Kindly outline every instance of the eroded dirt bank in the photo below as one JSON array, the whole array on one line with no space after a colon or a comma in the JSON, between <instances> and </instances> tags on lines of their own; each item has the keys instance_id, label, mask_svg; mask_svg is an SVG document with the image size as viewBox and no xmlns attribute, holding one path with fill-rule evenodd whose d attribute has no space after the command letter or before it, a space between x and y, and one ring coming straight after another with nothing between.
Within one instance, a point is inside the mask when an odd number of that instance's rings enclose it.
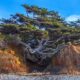
<instances>
[{"instance_id":1,"label":"eroded dirt bank","mask_svg":"<svg viewBox=\"0 0 80 80\"><path fill-rule=\"evenodd\" d=\"M67 45L57 53L58 54L53 55L52 60L50 63L52 65L48 67L47 65L45 69L42 70L44 71L42 71L43 73L46 68L47 70L45 71L47 71L53 74L71 74L80 75L80 45L75 45L71 44ZM8 47L10 48L4 50L0 50L0 73L14 73L27 74L31 72L34 72L36 70L38 73L39 71L37 70L41 69L39 66L39 69L37 69L39 65L36 65L36 63L31 63L31 65L29 61L29 64L27 60L27 63L25 63L21 53L22 52L20 48L14 47L16 48L11 47L13 48ZM35 70L32 71L32 67L36 68L35 69Z\"/></svg>"},{"instance_id":2,"label":"eroded dirt bank","mask_svg":"<svg viewBox=\"0 0 80 80\"><path fill-rule=\"evenodd\" d=\"M76 45L70 44L68 45L67 45L56 54L55 55L54 57L53 55L52 62L53 71L54 73L65 74L80 74L80 45ZM56 71L57 71L57 72L56 73Z\"/></svg>"},{"instance_id":3,"label":"eroded dirt bank","mask_svg":"<svg viewBox=\"0 0 80 80\"><path fill-rule=\"evenodd\" d=\"M28 67L27 68L24 62L23 64L23 60L18 54L17 55L15 51L9 48L9 49L4 50L0 50L0 74L3 73L7 74L8 73L17 73L17 74L21 73L25 73L26 72L27 74L28 70L29 72Z\"/></svg>"}]
</instances>

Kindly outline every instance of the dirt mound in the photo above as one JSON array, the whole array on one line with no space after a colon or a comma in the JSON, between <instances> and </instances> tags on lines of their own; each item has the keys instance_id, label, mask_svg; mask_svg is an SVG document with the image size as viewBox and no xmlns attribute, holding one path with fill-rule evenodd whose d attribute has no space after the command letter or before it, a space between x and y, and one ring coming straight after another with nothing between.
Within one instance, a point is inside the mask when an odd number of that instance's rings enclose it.
<instances>
[{"instance_id":1,"label":"dirt mound","mask_svg":"<svg viewBox=\"0 0 80 80\"><path fill-rule=\"evenodd\" d=\"M61 73L64 74L62 73L67 74L80 74L80 45L73 45L71 44L64 47L64 48L60 50L60 52L55 55L52 60L52 64L53 66L54 72L56 72L55 69L56 71L57 69L57 73Z\"/></svg>"},{"instance_id":2,"label":"dirt mound","mask_svg":"<svg viewBox=\"0 0 80 80\"><path fill-rule=\"evenodd\" d=\"M18 56L17 56L16 52L10 49L5 49L7 50L0 50L0 73L20 73L18 74L23 73L28 73L29 70L28 69L25 65L25 63L24 65L20 57Z\"/></svg>"}]
</instances>

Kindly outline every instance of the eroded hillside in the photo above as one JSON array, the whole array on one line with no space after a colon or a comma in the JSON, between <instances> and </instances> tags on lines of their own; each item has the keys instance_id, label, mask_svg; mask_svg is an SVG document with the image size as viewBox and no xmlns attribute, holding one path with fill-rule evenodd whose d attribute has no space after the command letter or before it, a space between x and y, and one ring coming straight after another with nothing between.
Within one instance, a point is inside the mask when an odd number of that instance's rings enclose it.
<instances>
[{"instance_id":1,"label":"eroded hillside","mask_svg":"<svg viewBox=\"0 0 80 80\"><path fill-rule=\"evenodd\" d=\"M22 56L24 54L19 46L15 47L17 46L10 46L6 49L0 49L0 73L10 73L25 74L30 73L35 71L37 72L41 72L39 71L45 72L45 69L48 73L49 72L53 74L77 74L75 75L80 74L80 60L79 62L80 58L80 45L78 44L67 44L69 45L65 45L65 47L61 49L58 53L54 54L51 58L51 61L49 62L51 66L48 65L44 67L40 65L35 62L34 63L32 62L30 63L29 59L28 61L27 59L25 63L25 58ZM27 52L26 54L28 54ZM41 69L43 70L40 70Z\"/></svg>"},{"instance_id":2,"label":"eroded hillside","mask_svg":"<svg viewBox=\"0 0 80 80\"><path fill-rule=\"evenodd\" d=\"M70 44L68 45L67 45L62 49L61 49L59 53L55 54L55 57L54 55L52 59L53 73L64 74L80 74L80 45L76 44L77 45ZM54 71L58 70L57 71L57 72Z\"/></svg>"}]
</instances>

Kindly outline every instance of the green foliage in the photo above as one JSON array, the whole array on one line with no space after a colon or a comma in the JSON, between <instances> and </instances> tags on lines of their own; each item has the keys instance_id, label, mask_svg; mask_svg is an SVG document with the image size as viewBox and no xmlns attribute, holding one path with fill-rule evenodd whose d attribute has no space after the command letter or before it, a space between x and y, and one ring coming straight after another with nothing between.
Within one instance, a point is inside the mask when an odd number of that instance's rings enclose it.
<instances>
[{"instance_id":1,"label":"green foliage","mask_svg":"<svg viewBox=\"0 0 80 80\"><path fill-rule=\"evenodd\" d=\"M19 35L19 36L23 42L26 42L31 38L33 37L29 34L27 33L23 33Z\"/></svg>"},{"instance_id":2,"label":"green foliage","mask_svg":"<svg viewBox=\"0 0 80 80\"><path fill-rule=\"evenodd\" d=\"M28 26L27 24L27 29L32 30L36 30L38 29L34 26L30 24Z\"/></svg>"},{"instance_id":3,"label":"green foliage","mask_svg":"<svg viewBox=\"0 0 80 80\"><path fill-rule=\"evenodd\" d=\"M48 38L49 34L48 36L48 31L43 31L43 38L46 38L44 39Z\"/></svg>"},{"instance_id":4,"label":"green foliage","mask_svg":"<svg viewBox=\"0 0 80 80\"><path fill-rule=\"evenodd\" d=\"M9 29L14 28L19 29L19 25L15 24L1 24L0 26L4 28L11 28Z\"/></svg>"},{"instance_id":5,"label":"green foliage","mask_svg":"<svg viewBox=\"0 0 80 80\"><path fill-rule=\"evenodd\" d=\"M2 19L1 21L2 23L0 25L2 27L3 31L3 34L4 32L6 36L6 34L10 35L8 34L14 34L12 35L18 34L17 37L19 36L21 39L21 40L25 42L32 38L35 38L39 39L44 38L49 38L50 36L48 32L49 29L53 30L51 31L51 35L53 34L55 36L51 36L54 37L54 38L59 35L56 34L63 35L67 35L80 33L80 26L79 28L78 23L80 23L80 20L79 20L76 22L68 24L68 23L64 21L64 20L59 14L59 13L53 10L52 11L48 11L46 8L42 8L34 5L30 5L24 4L25 5L21 5L25 8L27 15L22 15L24 14L17 13L14 15L12 15L10 19ZM7 36L7 38L11 39L10 36ZM0 38L2 39L5 37L3 36ZM44 31L42 30L44 27Z\"/></svg>"},{"instance_id":6,"label":"green foliage","mask_svg":"<svg viewBox=\"0 0 80 80\"><path fill-rule=\"evenodd\" d=\"M5 34L4 36L1 32L0 35L0 41L3 41L5 37Z\"/></svg>"}]
</instances>

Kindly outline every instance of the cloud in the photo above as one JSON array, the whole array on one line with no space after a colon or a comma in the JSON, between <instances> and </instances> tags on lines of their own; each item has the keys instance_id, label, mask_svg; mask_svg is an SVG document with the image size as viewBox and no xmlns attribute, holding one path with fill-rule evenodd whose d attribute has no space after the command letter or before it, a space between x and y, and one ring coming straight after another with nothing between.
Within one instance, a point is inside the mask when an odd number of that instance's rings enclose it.
<instances>
[{"instance_id":1,"label":"cloud","mask_svg":"<svg viewBox=\"0 0 80 80\"><path fill-rule=\"evenodd\" d=\"M78 21L76 20L80 19L80 15L72 15L68 17L65 19L67 22L74 21Z\"/></svg>"}]
</instances>

